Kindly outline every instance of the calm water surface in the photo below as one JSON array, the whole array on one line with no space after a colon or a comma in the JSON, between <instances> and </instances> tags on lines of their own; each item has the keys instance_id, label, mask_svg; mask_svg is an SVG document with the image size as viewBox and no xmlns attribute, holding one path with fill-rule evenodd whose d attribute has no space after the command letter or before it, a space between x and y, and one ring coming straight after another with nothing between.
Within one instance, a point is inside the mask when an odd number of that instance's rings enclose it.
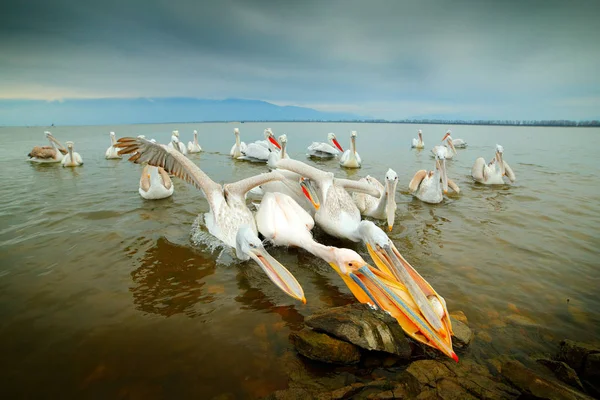
<instances>
[{"instance_id":1,"label":"calm water surface","mask_svg":"<svg viewBox=\"0 0 600 400\"><path fill-rule=\"evenodd\" d=\"M227 155L234 141L232 130L238 125L244 142L261 139L266 124L189 124L52 128L53 134L62 142L72 139L85 164L72 170L55 165L32 165L24 160L32 146L46 144L42 128L0 128L0 168L4 180L0 188L0 369L3 378L0 393L36 398L208 398L222 394L253 399L288 386L290 379L337 374L334 368L322 368L298 357L288 341L289 333L302 327L304 317L318 310L355 301L332 268L302 250L270 247L269 251L295 275L304 288L308 302L305 306L287 297L269 281L254 263L236 261L231 252L217 248L209 237L194 246L190 233L196 216L209 210L199 191L176 179L173 198L157 201L144 201L137 192L141 167L122 160L104 160L111 129L118 137L142 134L166 144L175 128L187 144L196 128L204 151L190 158L217 182L229 182L267 170L263 164L234 161ZM485 363L504 357L525 358L531 354L554 351L559 340L567 338L598 343L600 331L600 187L598 183L600 135L599 129L453 126L453 137L466 139L470 145L449 163L449 174L462 191L439 205L426 205L408 195L407 186L415 171L434 167L428 150L441 139L447 127L430 125L270 123L276 135L287 133L291 157L305 161L305 148L314 140L325 141L327 132L335 132L343 146L348 146L350 130L358 130L357 148L365 165L358 171L344 171L334 161L318 162L319 167L354 180L369 174L381 179L389 166L399 174L397 224L390 235L399 249L446 300L450 311L463 310L477 336L470 350L458 355ZM476 157L492 158L496 142L505 146L505 158L517 175L517 184L501 188L473 184L469 172ZM338 241L315 229L315 235L323 243L353 248L369 259L361 245ZM426 151L410 150L410 142L419 127L423 129Z\"/></svg>"}]
</instances>

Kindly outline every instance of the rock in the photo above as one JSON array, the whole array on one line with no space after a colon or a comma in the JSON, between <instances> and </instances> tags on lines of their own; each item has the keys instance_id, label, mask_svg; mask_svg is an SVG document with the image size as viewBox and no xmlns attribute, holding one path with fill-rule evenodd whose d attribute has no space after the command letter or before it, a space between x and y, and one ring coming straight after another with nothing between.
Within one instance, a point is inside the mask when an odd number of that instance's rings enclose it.
<instances>
[{"instance_id":1,"label":"rock","mask_svg":"<svg viewBox=\"0 0 600 400\"><path fill-rule=\"evenodd\" d=\"M571 367L578 373L582 372L585 360L591 354L600 353L600 349L594 347L588 344L572 341L567 339L562 341L560 344L560 348L558 358L559 360L563 361Z\"/></svg>"},{"instance_id":2,"label":"rock","mask_svg":"<svg viewBox=\"0 0 600 400\"><path fill-rule=\"evenodd\" d=\"M537 362L543 365L552 371L557 378L563 382L568 384L582 391L585 390L575 371L575 370L563 362L546 359L538 359Z\"/></svg>"},{"instance_id":3,"label":"rock","mask_svg":"<svg viewBox=\"0 0 600 400\"><path fill-rule=\"evenodd\" d=\"M330 392L320 394L317 397L318 400L339 400L346 399L350 398L355 395L362 390L365 385L362 383L354 383L354 384L337 389Z\"/></svg>"},{"instance_id":4,"label":"rock","mask_svg":"<svg viewBox=\"0 0 600 400\"><path fill-rule=\"evenodd\" d=\"M514 314L507 317L506 318L506 322L516 325L528 327L535 326L539 325L535 322L535 321L530 318L526 316L517 314Z\"/></svg>"},{"instance_id":5,"label":"rock","mask_svg":"<svg viewBox=\"0 0 600 400\"><path fill-rule=\"evenodd\" d=\"M464 323L458 320L451 316L452 329L454 333L452 340L453 347L460 349L467 347L470 344L474 337L473 331Z\"/></svg>"},{"instance_id":6,"label":"rock","mask_svg":"<svg viewBox=\"0 0 600 400\"><path fill-rule=\"evenodd\" d=\"M593 379L600 382L600 353L592 353L587 356L583 367L582 376L587 379Z\"/></svg>"},{"instance_id":7,"label":"rock","mask_svg":"<svg viewBox=\"0 0 600 400\"><path fill-rule=\"evenodd\" d=\"M414 362L405 371L416 380L419 386L417 399L436 399L440 398L447 399L516 399L521 394L509 386L495 380L490 375L486 368L467 361L456 364L452 361L421 360Z\"/></svg>"},{"instance_id":8,"label":"rock","mask_svg":"<svg viewBox=\"0 0 600 400\"><path fill-rule=\"evenodd\" d=\"M456 311L450 313L450 317L463 323L468 325L468 321L466 316L463 311Z\"/></svg>"},{"instance_id":9,"label":"rock","mask_svg":"<svg viewBox=\"0 0 600 400\"><path fill-rule=\"evenodd\" d=\"M354 304L346 306L331 308L317 314L307 317L305 321L306 325L318 331L323 332L353 344L367 350L383 351L407 359L411 356L411 350L408 340L398 322L388 314L380 310L374 310L364 304Z\"/></svg>"},{"instance_id":10,"label":"rock","mask_svg":"<svg viewBox=\"0 0 600 400\"><path fill-rule=\"evenodd\" d=\"M355 345L333 338L325 334L316 332L309 329L304 329L298 332L293 332L290 336L291 341L299 353L304 356L311 359L328 363L343 364L353 364L358 362L361 356L360 351Z\"/></svg>"},{"instance_id":11,"label":"rock","mask_svg":"<svg viewBox=\"0 0 600 400\"><path fill-rule=\"evenodd\" d=\"M292 389L280 390L275 392L263 398L263 400L311 400L316 399L312 392L304 389L298 388L290 388Z\"/></svg>"},{"instance_id":12,"label":"rock","mask_svg":"<svg viewBox=\"0 0 600 400\"><path fill-rule=\"evenodd\" d=\"M526 395L541 399L562 400L579 400L590 399L592 398L573 389L555 382L550 381L537 374L533 371L529 369L519 362L513 360L507 362L502 365L502 375L512 384Z\"/></svg>"}]
</instances>

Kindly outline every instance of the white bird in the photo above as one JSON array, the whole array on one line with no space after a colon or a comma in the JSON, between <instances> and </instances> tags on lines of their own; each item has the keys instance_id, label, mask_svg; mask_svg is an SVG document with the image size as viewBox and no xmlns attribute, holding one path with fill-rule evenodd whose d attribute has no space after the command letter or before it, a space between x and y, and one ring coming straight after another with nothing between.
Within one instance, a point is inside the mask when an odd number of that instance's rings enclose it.
<instances>
[{"instance_id":1,"label":"white bird","mask_svg":"<svg viewBox=\"0 0 600 400\"><path fill-rule=\"evenodd\" d=\"M332 158L344 151L341 146L337 140L335 134L330 132L327 136L327 138L332 144L321 142L314 142L307 147L309 157L322 158Z\"/></svg>"},{"instance_id":2,"label":"white bird","mask_svg":"<svg viewBox=\"0 0 600 400\"><path fill-rule=\"evenodd\" d=\"M443 194L448 192L448 186L455 192L459 193L460 189L453 181L448 178L446 167L446 157L449 151L443 146L437 146L436 153L435 167L434 171L418 170L409 184L409 191L411 194L424 202L435 204L440 203L443 199Z\"/></svg>"},{"instance_id":3,"label":"white bird","mask_svg":"<svg viewBox=\"0 0 600 400\"><path fill-rule=\"evenodd\" d=\"M393 228L395 217L395 212L397 207L395 198L398 179L396 172L389 168L385 176L385 186L375 178L368 175L364 178L360 179L359 182L365 182L376 188L380 192L380 197L376 198L367 194L356 192L352 194L353 199L358 208L363 216L368 216L376 219L387 220L389 232Z\"/></svg>"},{"instance_id":4,"label":"white bird","mask_svg":"<svg viewBox=\"0 0 600 400\"><path fill-rule=\"evenodd\" d=\"M83 163L82 158L79 153L73 151L74 142L70 141L66 142L68 153L64 157L61 162L63 167L74 167L81 166Z\"/></svg>"},{"instance_id":5,"label":"white bird","mask_svg":"<svg viewBox=\"0 0 600 400\"><path fill-rule=\"evenodd\" d=\"M106 150L105 157L107 159L120 159L123 157L118 154L118 150L120 150L115 146L116 144L115 132L110 132L109 134L111 142L111 146Z\"/></svg>"},{"instance_id":6,"label":"white bird","mask_svg":"<svg viewBox=\"0 0 600 400\"><path fill-rule=\"evenodd\" d=\"M340 166L347 168L360 168L362 163L361 159L359 155L356 150L356 138L357 134L356 131L352 131L351 138L350 149L347 149L342 155L340 159Z\"/></svg>"},{"instance_id":7,"label":"white bird","mask_svg":"<svg viewBox=\"0 0 600 400\"><path fill-rule=\"evenodd\" d=\"M168 145L171 149L178 149L182 154L187 155L188 153L186 146L179 140L179 134L178 130L173 130L172 133L171 140Z\"/></svg>"},{"instance_id":8,"label":"white bird","mask_svg":"<svg viewBox=\"0 0 600 400\"><path fill-rule=\"evenodd\" d=\"M418 133L418 140L417 138L413 138L412 141L412 148L422 149L424 148L424 144L422 136L422 132L419 128Z\"/></svg>"},{"instance_id":9,"label":"white bird","mask_svg":"<svg viewBox=\"0 0 600 400\"><path fill-rule=\"evenodd\" d=\"M506 161L504 161L503 156L504 148L500 145L496 145L495 157L486 165L484 157L477 158L472 168L471 174L475 181L484 184L492 185L495 184L505 184L503 177L506 176L513 183L516 179L515 174Z\"/></svg>"},{"instance_id":10,"label":"white bird","mask_svg":"<svg viewBox=\"0 0 600 400\"><path fill-rule=\"evenodd\" d=\"M442 148L446 148L447 150L445 158L447 160L449 160L453 158L453 156L457 154L456 149L454 143L454 141L450 135L452 131L448 130L442 140L442 144L445 140L447 143L447 145L438 145L433 147L431 151L432 156L436 158L438 151L438 149Z\"/></svg>"},{"instance_id":11,"label":"white bird","mask_svg":"<svg viewBox=\"0 0 600 400\"><path fill-rule=\"evenodd\" d=\"M210 209L204 216L204 221L209 233L229 246L235 248L237 257L243 260L252 258L278 287L293 298L306 302L302 288L292 274L266 251L257 235L257 229L253 214L246 205L245 194L252 188L272 180L281 179L281 174L275 171L247 178L231 184L220 185L213 181L196 165L181 153L166 146L156 144L141 138L120 138L118 142L121 154L133 154L128 160L138 164L146 162L150 165L164 168L167 172L184 180L202 191L208 202Z\"/></svg>"},{"instance_id":12,"label":"white bird","mask_svg":"<svg viewBox=\"0 0 600 400\"><path fill-rule=\"evenodd\" d=\"M61 162L65 154L67 154L67 150L63 146L50 132L46 131L44 133L50 144L50 146L36 146L32 149L28 155L28 161L32 162L41 163L56 163Z\"/></svg>"},{"instance_id":13,"label":"white bird","mask_svg":"<svg viewBox=\"0 0 600 400\"><path fill-rule=\"evenodd\" d=\"M266 140L262 141L257 141L253 143L248 144L246 148L242 153L242 157L240 159L255 161L262 161L266 162L269 157L269 153L272 151L280 151L281 147L275 138L270 128L267 128L264 132L264 136Z\"/></svg>"},{"instance_id":14,"label":"white bird","mask_svg":"<svg viewBox=\"0 0 600 400\"><path fill-rule=\"evenodd\" d=\"M202 149L198 142L198 134L197 130L194 130L193 133L194 137L193 141L189 141L187 147L188 152L191 153L198 153L202 151Z\"/></svg>"},{"instance_id":15,"label":"white bird","mask_svg":"<svg viewBox=\"0 0 600 400\"><path fill-rule=\"evenodd\" d=\"M230 152L230 156L237 159L237 158L241 157L244 151L246 150L247 146L245 142L241 142L240 139L240 133L238 128L234 128L235 139L235 143L232 147Z\"/></svg>"},{"instance_id":16,"label":"white bird","mask_svg":"<svg viewBox=\"0 0 600 400\"><path fill-rule=\"evenodd\" d=\"M173 194L174 190L173 184L169 176L163 168L153 166L149 165L145 165L142 171L139 186L139 194L145 199L152 200L168 198Z\"/></svg>"}]
</instances>

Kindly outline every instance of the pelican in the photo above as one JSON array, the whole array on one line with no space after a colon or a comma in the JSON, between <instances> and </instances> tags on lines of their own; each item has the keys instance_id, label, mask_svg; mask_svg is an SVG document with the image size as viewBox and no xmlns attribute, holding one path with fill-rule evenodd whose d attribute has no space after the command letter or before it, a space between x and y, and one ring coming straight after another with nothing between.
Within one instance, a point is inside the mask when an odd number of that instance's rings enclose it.
<instances>
[{"instance_id":1,"label":"pelican","mask_svg":"<svg viewBox=\"0 0 600 400\"><path fill-rule=\"evenodd\" d=\"M264 132L264 136L266 140L262 141L257 141L253 143L250 143L242 153L243 154L241 158L242 159L254 161L267 161L269 157L269 153L272 151L278 151L282 149L280 145L275 138L270 128L267 128Z\"/></svg>"},{"instance_id":2,"label":"pelican","mask_svg":"<svg viewBox=\"0 0 600 400\"><path fill-rule=\"evenodd\" d=\"M327 139L332 143L314 142L307 147L309 157L322 158L332 158L344 151L341 146L337 140L334 133L330 132L327 136Z\"/></svg>"},{"instance_id":3,"label":"pelican","mask_svg":"<svg viewBox=\"0 0 600 400\"><path fill-rule=\"evenodd\" d=\"M515 182L516 178L513 171L506 161L503 160L503 154L504 150L502 146L497 144L496 147L495 157L486 165L484 157L477 158L472 168L471 174L475 181L484 184L492 185L495 184L505 184L503 177L506 176L511 182Z\"/></svg>"},{"instance_id":4,"label":"pelican","mask_svg":"<svg viewBox=\"0 0 600 400\"><path fill-rule=\"evenodd\" d=\"M193 141L189 141L187 147L188 152L191 153L198 153L202 151L202 149L198 142L198 134L197 130L194 130L193 133L194 137Z\"/></svg>"},{"instance_id":5,"label":"pelican","mask_svg":"<svg viewBox=\"0 0 600 400\"><path fill-rule=\"evenodd\" d=\"M412 140L412 148L422 149L424 148L424 144L422 136L422 132L419 128L418 133L418 139L414 138Z\"/></svg>"},{"instance_id":6,"label":"pelican","mask_svg":"<svg viewBox=\"0 0 600 400\"><path fill-rule=\"evenodd\" d=\"M447 146L439 145L433 147L431 151L432 154L435 158L439 149L441 148L445 148L449 151L446 152L445 160L449 160L453 158L453 156L457 154L454 142L451 136L450 137L451 132L452 131L448 130L442 140L442 142L446 141L447 142Z\"/></svg>"},{"instance_id":7,"label":"pelican","mask_svg":"<svg viewBox=\"0 0 600 400\"><path fill-rule=\"evenodd\" d=\"M42 163L56 163L61 162L65 154L67 154L67 150L63 146L50 132L46 131L44 133L47 139L49 140L50 146L36 146L32 149L28 155L29 159L27 160L31 162Z\"/></svg>"},{"instance_id":8,"label":"pelican","mask_svg":"<svg viewBox=\"0 0 600 400\"><path fill-rule=\"evenodd\" d=\"M447 177L446 162L446 157L449 152L445 146L436 146L436 151L435 170L431 171L421 170L416 173L409 184L409 192L424 202L435 204L440 203L443 199L443 193L448 193L448 186L456 193L460 192L459 187L451 180Z\"/></svg>"},{"instance_id":9,"label":"pelican","mask_svg":"<svg viewBox=\"0 0 600 400\"><path fill-rule=\"evenodd\" d=\"M74 167L81 166L83 163L82 158L79 153L73 151L74 142L68 140L66 143L68 151L67 155L64 156L61 162L63 167Z\"/></svg>"},{"instance_id":10,"label":"pelican","mask_svg":"<svg viewBox=\"0 0 600 400\"><path fill-rule=\"evenodd\" d=\"M375 178L368 175L364 178L360 179L359 182L365 182L377 188L380 194L380 198L378 199L372 196L362 193L357 192L352 195L354 201L361 213L361 215L383 220L387 220L389 232L392 230L395 218L395 212L397 207L395 199L396 189L398 177L395 171L388 169L385 178L385 186Z\"/></svg>"},{"instance_id":11,"label":"pelican","mask_svg":"<svg viewBox=\"0 0 600 400\"><path fill-rule=\"evenodd\" d=\"M235 248L237 257L242 260L253 259L276 285L288 295L305 303L306 301L302 288L293 275L266 251L257 235L257 229L253 214L246 205L245 194L252 188L272 180L281 179L281 175L276 171L265 173L222 186L213 181L196 165L180 152L165 146L153 143L143 138L134 138L126 137L118 140L121 154L133 154L128 160L138 164L146 163L150 165L163 168L168 172L184 180L202 191L208 202L210 211L204 215L205 224L211 234L228 246Z\"/></svg>"},{"instance_id":12,"label":"pelican","mask_svg":"<svg viewBox=\"0 0 600 400\"><path fill-rule=\"evenodd\" d=\"M174 190L173 184L169 176L163 168L153 166L149 165L145 165L142 171L139 186L139 194L145 199L151 200L168 198L173 194Z\"/></svg>"},{"instance_id":13,"label":"pelican","mask_svg":"<svg viewBox=\"0 0 600 400\"><path fill-rule=\"evenodd\" d=\"M453 144L455 148L466 148L468 144L463 139L457 138L458 139L453 139ZM446 133L447 137L448 136L451 134L451 130L448 130Z\"/></svg>"},{"instance_id":14,"label":"pelican","mask_svg":"<svg viewBox=\"0 0 600 400\"><path fill-rule=\"evenodd\" d=\"M459 359L452 350L451 337L451 325L444 301L418 273L400 256L405 263L401 268L406 269L411 288L398 283L389 273L375 269L368 264L353 250L322 245L314 240L310 232L314 225L314 220L290 197L281 193L266 193L256 216L258 228L262 235L275 245L300 247L329 263L340 276L358 300L363 303L369 303L388 312L395 317L405 331L416 340L438 349L456 361ZM441 328L437 330L426 320L417 304L418 301L427 303L435 314L433 318L440 323ZM413 300L411 290L420 293L419 300ZM394 250L377 248L377 254ZM387 265L376 255L378 262L387 270Z\"/></svg>"},{"instance_id":15,"label":"pelican","mask_svg":"<svg viewBox=\"0 0 600 400\"><path fill-rule=\"evenodd\" d=\"M356 151L356 138L357 134L356 131L352 131L351 136L351 140L350 149L347 149L342 155L340 159L340 165L346 168L360 168L362 163L359 155Z\"/></svg>"},{"instance_id":16,"label":"pelican","mask_svg":"<svg viewBox=\"0 0 600 400\"><path fill-rule=\"evenodd\" d=\"M119 148L115 147L116 143L115 133L114 132L110 132L109 134L111 142L111 146L106 150L105 157L107 159L120 159L123 157L119 155L118 154L118 149Z\"/></svg>"},{"instance_id":17,"label":"pelican","mask_svg":"<svg viewBox=\"0 0 600 400\"><path fill-rule=\"evenodd\" d=\"M172 131L172 133L171 140L167 146L173 149L178 149L182 154L187 155L188 152L186 147L179 139L179 134L178 130L177 130Z\"/></svg>"},{"instance_id":18,"label":"pelican","mask_svg":"<svg viewBox=\"0 0 600 400\"><path fill-rule=\"evenodd\" d=\"M240 135L239 130L238 128L234 128L234 132L236 139L235 143L232 148L230 152L230 156L234 158L238 158L242 156L243 152L246 151L247 146L246 146L245 142L241 142L240 139Z\"/></svg>"}]
</instances>

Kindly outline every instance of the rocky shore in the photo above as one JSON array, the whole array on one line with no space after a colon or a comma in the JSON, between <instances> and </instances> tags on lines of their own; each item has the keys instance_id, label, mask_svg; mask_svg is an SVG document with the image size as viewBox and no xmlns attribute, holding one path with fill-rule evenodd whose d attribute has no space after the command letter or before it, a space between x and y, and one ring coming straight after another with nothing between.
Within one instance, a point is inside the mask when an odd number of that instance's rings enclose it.
<instances>
[{"instance_id":1,"label":"rocky shore","mask_svg":"<svg viewBox=\"0 0 600 400\"><path fill-rule=\"evenodd\" d=\"M290 341L301 356L337 368L336 378L314 379L292 379L288 389L272 393L266 399L286 400L299 399L471 399L583 399L600 398L600 349L589 345L568 340L561 341L556 355L536 359L531 365L526 366L518 361L507 359L495 366L494 374L485 366L468 359L456 363L433 350L414 341L406 336L394 318L386 313L363 304L353 304L347 306L332 308L305 318L305 328L290 335ZM463 312L451 313L454 335L452 339L454 348L459 355L466 350L475 337ZM366 368L374 370L367 378L358 372Z\"/></svg>"}]
</instances>

